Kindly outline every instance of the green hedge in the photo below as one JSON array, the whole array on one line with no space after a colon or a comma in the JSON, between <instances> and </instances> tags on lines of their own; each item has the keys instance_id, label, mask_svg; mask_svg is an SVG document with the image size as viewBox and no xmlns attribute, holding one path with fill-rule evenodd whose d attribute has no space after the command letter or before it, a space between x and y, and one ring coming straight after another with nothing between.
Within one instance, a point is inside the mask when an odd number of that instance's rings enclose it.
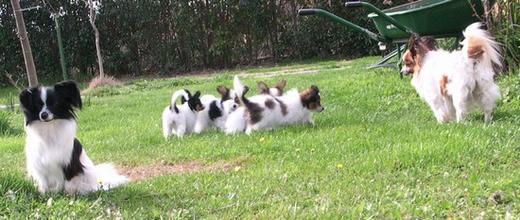
<instances>
[{"instance_id":1,"label":"green hedge","mask_svg":"<svg viewBox=\"0 0 520 220\"><path fill-rule=\"evenodd\" d=\"M349 29L318 17L298 17L295 12L301 8L316 7L328 10L357 24L375 31L371 20L367 18L365 9L346 9L341 1L319 0L314 1L300 0L277 1L273 0L220 0L216 1L202 0L170 0L152 1L130 0L121 1L104 0L98 16L97 25L100 31L102 52L105 60L105 71L111 75L169 74L209 68L230 68L240 65L254 65L265 60L278 61L285 59L298 59L336 57L349 58L379 53L376 43ZM95 75L96 59L93 35L87 16L88 11L82 1L70 1L48 0L49 5L53 8L63 7L65 14L61 19L61 23L67 63L73 79L88 79ZM36 10L25 11L24 15L38 74L41 80L56 81L61 79L58 51L53 20L50 17L49 7ZM6 81L6 74L11 74L15 79L25 77L22 54L15 30L15 23L9 1L1 1L0 10L0 83ZM498 37L501 42L505 42L508 62L513 66L517 66L519 62L518 43L518 5L508 0L497 1L504 6L504 11L514 12L513 17L497 29ZM22 8L38 5L42 5L42 1L21 1ZM385 8L381 1L371 0L378 8ZM393 5L404 4L408 0L395 0Z\"/></svg>"},{"instance_id":2,"label":"green hedge","mask_svg":"<svg viewBox=\"0 0 520 220\"><path fill-rule=\"evenodd\" d=\"M209 68L229 68L238 65L253 65L266 59L277 61L284 59L299 59L319 57L355 57L377 53L375 43L343 27L316 17L302 18L297 16L296 11L301 8L316 7L327 9L366 27L373 27L363 10L346 10L342 1L331 1L327 0L315 1L296 0L278 1L273 0L259 1L253 0L147 1L131 0L125 1L105 0L102 4L97 24L101 34L101 45L105 61L105 71L113 75L137 75L157 72L167 74ZM52 0L48 1L53 8L63 7L66 14L61 19L63 36L68 66L75 73L74 78L88 78L94 75L96 60L92 31L87 19L87 9L82 1L64 1ZM60 69L54 24L46 7L39 10L24 11L24 15L36 63L38 74L41 78L60 80ZM4 64L0 68L0 74L10 73L18 77L23 76L23 60L14 29L15 25L9 0L0 4L0 62ZM22 1L22 8L34 6L42 2ZM380 7L384 7L380 1L370 1Z\"/></svg>"}]
</instances>

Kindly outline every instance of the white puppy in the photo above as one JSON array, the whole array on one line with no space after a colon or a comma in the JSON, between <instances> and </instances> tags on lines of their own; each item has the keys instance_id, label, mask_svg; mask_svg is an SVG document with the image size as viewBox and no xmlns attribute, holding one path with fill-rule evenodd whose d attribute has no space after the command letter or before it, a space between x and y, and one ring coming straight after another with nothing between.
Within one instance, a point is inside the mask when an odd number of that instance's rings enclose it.
<instances>
[{"instance_id":1,"label":"white puppy","mask_svg":"<svg viewBox=\"0 0 520 220\"><path fill-rule=\"evenodd\" d=\"M199 97L200 97L200 91L198 91L192 96L190 92L186 90L178 90L172 95L171 104L165 108L162 114L163 135L167 139L174 133L179 137L183 137L184 135L193 131L196 120L197 112L203 110L204 108ZM181 97L181 105L177 105L176 102L179 97Z\"/></svg>"}]
</instances>

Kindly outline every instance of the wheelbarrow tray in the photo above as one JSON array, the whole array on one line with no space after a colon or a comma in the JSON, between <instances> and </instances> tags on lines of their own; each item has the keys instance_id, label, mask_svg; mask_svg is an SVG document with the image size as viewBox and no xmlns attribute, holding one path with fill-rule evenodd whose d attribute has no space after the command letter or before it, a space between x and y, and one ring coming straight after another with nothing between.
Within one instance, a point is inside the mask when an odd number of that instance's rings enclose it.
<instances>
[{"instance_id":1,"label":"wheelbarrow tray","mask_svg":"<svg viewBox=\"0 0 520 220\"><path fill-rule=\"evenodd\" d=\"M424 36L449 37L459 36L462 30L470 24L474 22L480 21L478 16L483 14L482 0L423 0L390 8L382 11L387 15L414 32ZM385 19L372 12L368 17L372 19L379 33L385 38L391 40L404 40L409 38L409 34L397 28Z\"/></svg>"}]
</instances>

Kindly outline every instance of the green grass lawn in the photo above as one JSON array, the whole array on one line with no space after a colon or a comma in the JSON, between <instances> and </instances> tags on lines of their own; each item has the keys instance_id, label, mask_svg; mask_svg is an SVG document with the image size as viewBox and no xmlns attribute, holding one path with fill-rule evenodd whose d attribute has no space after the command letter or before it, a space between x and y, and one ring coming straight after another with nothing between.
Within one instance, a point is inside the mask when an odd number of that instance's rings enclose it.
<instances>
[{"instance_id":1,"label":"green grass lawn","mask_svg":"<svg viewBox=\"0 0 520 220\"><path fill-rule=\"evenodd\" d=\"M89 155L96 163L111 161L120 166L128 167L195 162L209 166L220 163L235 164L232 169L182 173L146 179L111 191L94 193L86 196L39 195L25 174L23 118L20 113L8 113L10 129L1 136L0 149L0 216L27 218L54 216L77 218L116 217L121 215L128 218L202 218L219 219L242 218L310 218L354 219L361 218L447 218L452 217L519 218L520 214L520 120L519 76L507 76L500 78L500 83L504 98L500 101L492 124L484 125L482 113L476 112L463 124L438 124L426 104L416 95L407 78L401 80L395 70L366 70L366 66L378 59L373 57L349 61L324 61L223 72L212 76L133 81L119 87L95 90L84 98L85 108L80 112L78 137L85 147ZM314 83L320 87L324 112L315 115L315 126L297 126L246 135L227 136L216 131L165 141L161 133L161 111L168 105L171 93L176 89L186 88L216 95L215 87L220 84L232 85L232 76L238 73L251 75L241 81L255 88L257 79L272 84L282 78L288 79L288 88L304 89ZM4 100L13 90L3 89L0 100Z\"/></svg>"}]
</instances>

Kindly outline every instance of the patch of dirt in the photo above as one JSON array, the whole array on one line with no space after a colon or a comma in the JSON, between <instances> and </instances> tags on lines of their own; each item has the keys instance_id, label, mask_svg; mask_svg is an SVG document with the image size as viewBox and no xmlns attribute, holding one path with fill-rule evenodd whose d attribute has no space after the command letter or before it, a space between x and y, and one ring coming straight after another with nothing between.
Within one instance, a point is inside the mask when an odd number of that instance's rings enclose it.
<instances>
[{"instance_id":1,"label":"patch of dirt","mask_svg":"<svg viewBox=\"0 0 520 220\"><path fill-rule=\"evenodd\" d=\"M225 172L230 171L237 170L241 169L242 165L245 161L245 159L239 159L232 161L218 161L214 163L209 164L205 164L199 161L190 161L178 163L171 163L167 161L162 161L158 164L154 164L139 166L126 166L119 169L123 175L127 176L133 181L139 181L156 177L168 175L177 175L189 173L208 172Z\"/></svg>"},{"instance_id":2,"label":"patch of dirt","mask_svg":"<svg viewBox=\"0 0 520 220\"><path fill-rule=\"evenodd\" d=\"M88 88L81 92L83 93L87 93L92 90L99 87L106 86L115 86L122 85L122 83L118 80L115 78L111 76L107 76L103 77L98 76L94 78L89 82Z\"/></svg>"},{"instance_id":3,"label":"patch of dirt","mask_svg":"<svg viewBox=\"0 0 520 220\"><path fill-rule=\"evenodd\" d=\"M289 67L285 67L280 70L276 71L249 74L245 72L241 72L238 76L245 78L249 77L258 78L270 78L278 76L303 75L312 74L317 74L321 71L326 70L331 68L321 67L318 69L306 67L299 67L293 68ZM342 70L352 68L349 66L344 66L351 63L353 61L347 60L346 61L342 61L335 64L333 69L336 70Z\"/></svg>"},{"instance_id":4,"label":"patch of dirt","mask_svg":"<svg viewBox=\"0 0 520 220\"><path fill-rule=\"evenodd\" d=\"M274 72L255 74L241 74L242 77L246 77L263 78L270 78L280 76L297 75L316 74L320 72L317 70L301 70L303 71L285 72L280 71L278 72Z\"/></svg>"}]
</instances>

